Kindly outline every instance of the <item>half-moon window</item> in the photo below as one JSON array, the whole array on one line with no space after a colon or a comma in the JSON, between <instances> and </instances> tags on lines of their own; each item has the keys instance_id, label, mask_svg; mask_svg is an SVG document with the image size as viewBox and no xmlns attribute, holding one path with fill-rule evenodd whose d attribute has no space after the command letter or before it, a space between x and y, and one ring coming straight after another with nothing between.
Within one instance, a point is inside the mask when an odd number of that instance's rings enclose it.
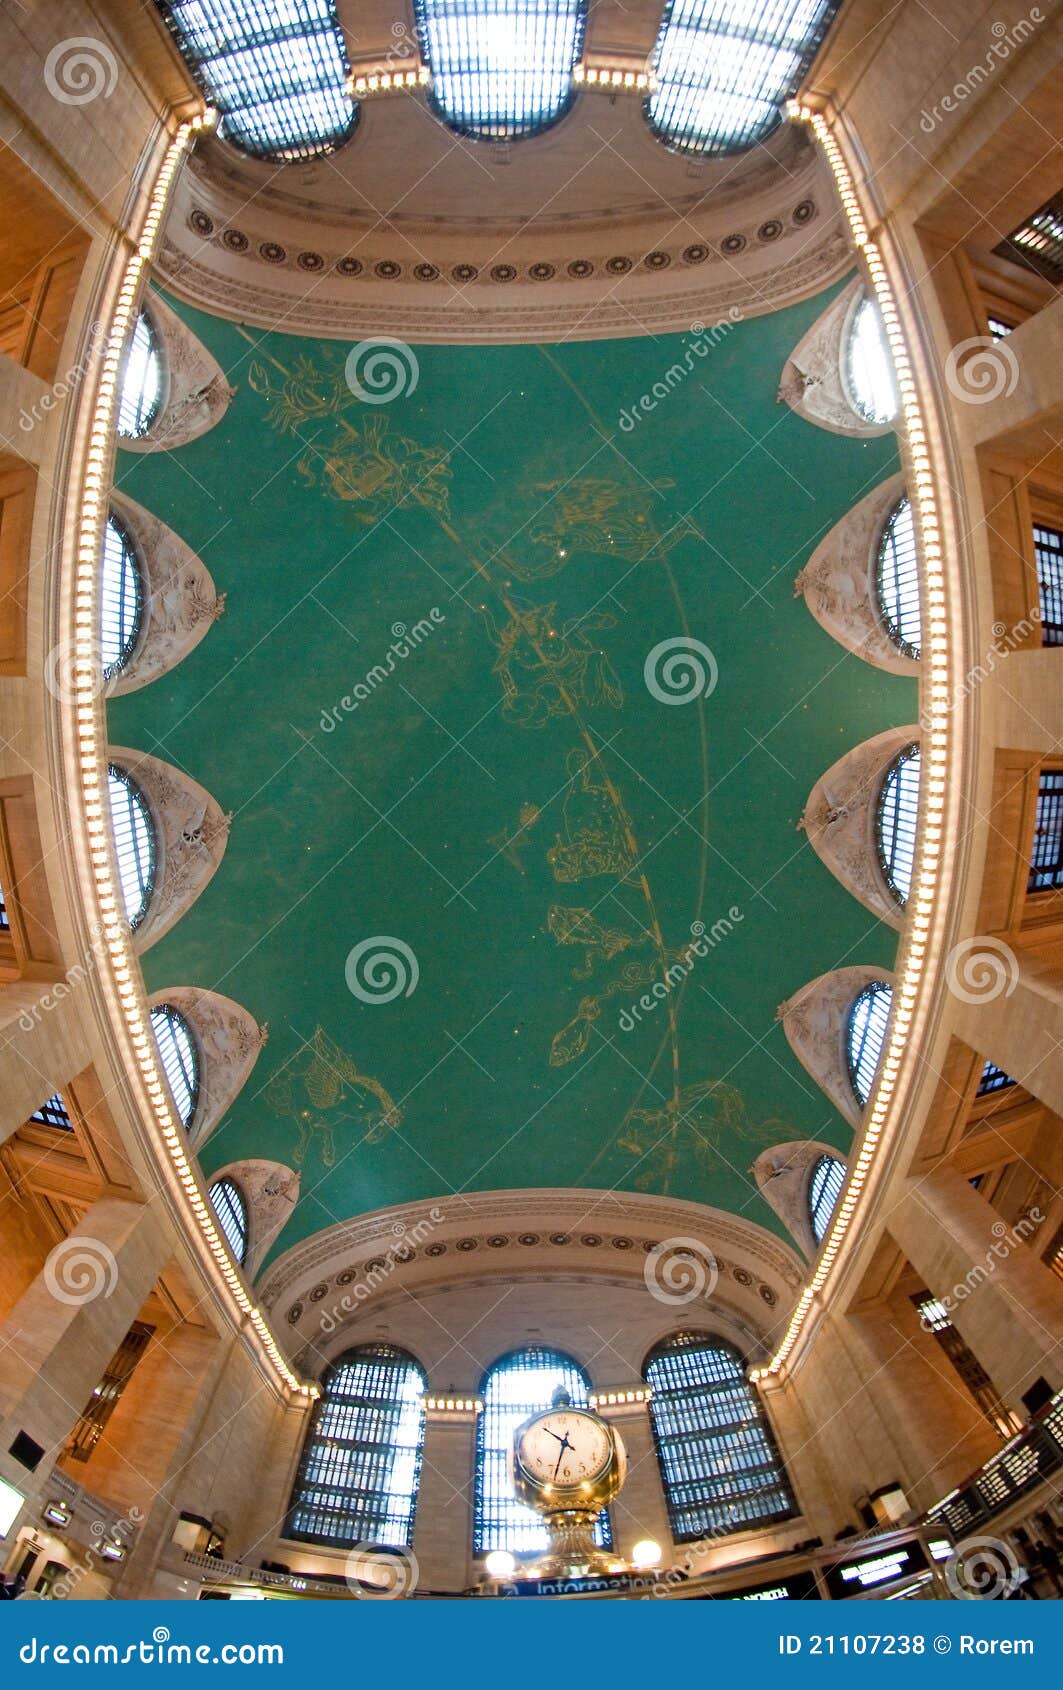
<instances>
[{"instance_id":1,"label":"half-moon window","mask_svg":"<svg viewBox=\"0 0 1063 1690\"><path fill-rule=\"evenodd\" d=\"M839 1157L824 1154L814 1164L809 1185L808 1199L810 1224L814 1240L817 1244L821 1243L827 1231L846 1179L846 1165Z\"/></svg>"},{"instance_id":2,"label":"half-moon window","mask_svg":"<svg viewBox=\"0 0 1063 1690\"><path fill-rule=\"evenodd\" d=\"M360 112L345 88L350 68L333 0L282 0L270 6L251 0L155 0L195 80L219 115L219 135L244 151L258 157L287 162L330 154L354 132Z\"/></svg>"},{"instance_id":3,"label":"half-moon window","mask_svg":"<svg viewBox=\"0 0 1063 1690\"><path fill-rule=\"evenodd\" d=\"M163 396L163 363L158 337L150 318L142 308L136 319L130 340L125 351L120 372L117 429L120 436L130 439L139 439L146 435L158 416Z\"/></svg>"},{"instance_id":4,"label":"half-moon window","mask_svg":"<svg viewBox=\"0 0 1063 1690\"><path fill-rule=\"evenodd\" d=\"M880 312L876 303L868 294L863 296L852 317L846 356L846 369L850 400L858 415L867 423L881 425L892 423L898 411L899 402L891 355Z\"/></svg>"},{"instance_id":5,"label":"half-moon window","mask_svg":"<svg viewBox=\"0 0 1063 1690\"><path fill-rule=\"evenodd\" d=\"M101 576L101 654L104 676L109 679L117 675L126 664L136 645L140 625L143 594L140 572L133 541L112 511L105 524Z\"/></svg>"},{"instance_id":6,"label":"half-moon window","mask_svg":"<svg viewBox=\"0 0 1063 1690\"><path fill-rule=\"evenodd\" d=\"M877 819L877 839L880 862L888 887L898 903L903 906L910 895L916 848L920 789L921 758L919 745L913 744L903 750L889 765L880 795Z\"/></svg>"},{"instance_id":7,"label":"half-moon window","mask_svg":"<svg viewBox=\"0 0 1063 1690\"><path fill-rule=\"evenodd\" d=\"M122 896L126 915L132 928L136 928L146 915L153 888L156 857L155 828L146 800L134 780L123 770L111 764L108 771L108 788L113 831Z\"/></svg>"},{"instance_id":8,"label":"half-moon window","mask_svg":"<svg viewBox=\"0 0 1063 1690\"><path fill-rule=\"evenodd\" d=\"M725 153L743 150L761 140L779 123L785 101L796 91L839 4L839 0L668 0L651 62L657 85L644 106L651 130L672 147L695 153Z\"/></svg>"},{"instance_id":9,"label":"half-moon window","mask_svg":"<svg viewBox=\"0 0 1063 1690\"><path fill-rule=\"evenodd\" d=\"M878 557L876 583L879 612L886 631L899 651L907 657L918 660L921 654L921 605L919 571L914 516L909 499L905 495L891 511L882 534Z\"/></svg>"},{"instance_id":10,"label":"half-moon window","mask_svg":"<svg viewBox=\"0 0 1063 1690\"><path fill-rule=\"evenodd\" d=\"M184 1126L189 1128L195 1112L199 1090L199 1062L194 1039L186 1018L173 1005L163 1004L151 1008L150 1018L161 1062L177 1111Z\"/></svg>"},{"instance_id":11,"label":"half-moon window","mask_svg":"<svg viewBox=\"0 0 1063 1690\"><path fill-rule=\"evenodd\" d=\"M588 0L414 0L415 20L424 58L432 73L432 99L443 120L458 133L478 139L511 140L537 134L564 115L574 95L574 69L582 51Z\"/></svg>"},{"instance_id":12,"label":"half-moon window","mask_svg":"<svg viewBox=\"0 0 1063 1690\"><path fill-rule=\"evenodd\" d=\"M874 1085L882 1053L892 1002L892 988L884 982L876 981L864 989L855 1000L849 1014L847 1032L847 1049L850 1078L857 1100L862 1107L866 1105Z\"/></svg>"},{"instance_id":13,"label":"half-moon window","mask_svg":"<svg viewBox=\"0 0 1063 1690\"><path fill-rule=\"evenodd\" d=\"M230 1179L226 1178L215 1182L209 1188L208 1194L220 1227L234 1259L239 1265L243 1265L246 1257L248 1233L246 1207L239 1187Z\"/></svg>"}]
</instances>

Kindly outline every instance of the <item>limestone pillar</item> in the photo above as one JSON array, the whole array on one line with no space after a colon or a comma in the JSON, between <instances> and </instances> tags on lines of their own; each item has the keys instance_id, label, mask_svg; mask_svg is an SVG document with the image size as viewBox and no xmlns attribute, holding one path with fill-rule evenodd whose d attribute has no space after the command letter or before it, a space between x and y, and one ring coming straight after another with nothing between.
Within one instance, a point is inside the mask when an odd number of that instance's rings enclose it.
<instances>
[{"instance_id":1,"label":"limestone pillar","mask_svg":"<svg viewBox=\"0 0 1063 1690\"><path fill-rule=\"evenodd\" d=\"M89 1064L90 1056L77 1001L79 988L76 982L60 981L47 985L40 982L20 981L5 985L0 996L0 1072L4 1073L0 1096L0 1143L10 1137L38 1107Z\"/></svg>"},{"instance_id":2,"label":"limestone pillar","mask_svg":"<svg viewBox=\"0 0 1063 1690\"><path fill-rule=\"evenodd\" d=\"M418 1563L418 1588L422 1591L461 1591L473 1582L473 1499L476 1452L476 1426L480 1405L474 1398L454 1399L426 1398L426 1425L412 1549Z\"/></svg>"},{"instance_id":3,"label":"limestone pillar","mask_svg":"<svg viewBox=\"0 0 1063 1690\"><path fill-rule=\"evenodd\" d=\"M22 1431L53 1459L76 1423L104 1371L152 1289L169 1253L160 1225L147 1206L104 1197L85 1213L76 1232L53 1249L43 1268L0 1327L0 1451L7 1452L13 1439ZM4 1460L5 1475L25 1482L26 1472L7 1455Z\"/></svg>"},{"instance_id":4,"label":"limestone pillar","mask_svg":"<svg viewBox=\"0 0 1063 1690\"><path fill-rule=\"evenodd\" d=\"M1063 975L1025 953L1019 953L1014 967L1009 966L1007 984L1013 984L1010 993L1004 988L998 996L971 1003L956 1002L954 1030L958 1036L979 1053L988 1056L1056 1113L1063 1115ZM985 949L990 955L998 942L987 939Z\"/></svg>"},{"instance_id":5,"label":"limestone pillar","mask_svg":"<svg viewBox=\"0 0 1063 1690\"><path fill-rule=\"evenodd\" d=\"M1063 1285L960 1173L948 1167L911 1181L907 1196L895 1208L890 1219L890 1232L933 1295L944 1304L949 1317L992 1380L1003 1401L1024 1417L1022 1396L1040 1376L1056 1391L1063 1383Z\"/></svg>"},{"instance_id":6,"label":"limestone pillar","mask_svg":"<svg viewBox=\"0 0 1063 1690\"><path fill-rule=\"evenodd\" d=\"M630 1560L635 1544L642 1540L652 1539L660 1544L662 1552L661 1566L667 1567L675 1557L667 1509L651 1421L647 1387L640 1381L637 1385L612 1392L596 1392L595 1409L618 1432L626 1449L628 1464L627 1477L623 1487L611 1506L614 1548L625 1560ZM634 1401L608 1401L614 1395L621 1399L635 1397Z\"/></svg>"}]
</instances>

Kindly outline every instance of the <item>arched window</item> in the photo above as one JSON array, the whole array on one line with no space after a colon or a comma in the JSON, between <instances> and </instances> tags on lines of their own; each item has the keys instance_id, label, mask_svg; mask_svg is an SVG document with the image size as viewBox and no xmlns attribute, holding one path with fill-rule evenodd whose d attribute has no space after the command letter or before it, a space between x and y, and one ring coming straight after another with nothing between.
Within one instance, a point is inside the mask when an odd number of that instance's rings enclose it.
<instances>
[{"instance_id":1,"label":"arched window","mask_svg":"<svg viewBox=\"0 0 1063 1690\"><path fill-rule=\"evenodd\" d=\"M879 549L876 584L879 613L888 634L903 655L918 660L921 654L921 599L914 517L909 499L905 496L892 508L883 531Z\"/></svg>"},{"instance_id":2,"label":"arched window","mask_svg":"<svg viewBox=\"0 0 1063 1690\"><path fill-rule=\"evenodd\" d=\"M246 1258L248 1234L246 1207L239 1187L231 1179L225 1178L211 1184L208 1194L221 1230L238 1265L243 1265Z\"/></svg>"},{"instance_id":3,"label":"arched window","mask_svg":"<svg viewBox=\"0 0 1063 1690\"><path fill-rule=\"evenodd\" d=\"M412 1537L423 1447L425 1375L410 1355L386 1342L359 1346L340 1357L328 1370L304 1448L286 1527L288 1537L341 1546L369 1544L398 1549L409 1547Z\"/></svg>"},{"instance_id":4,"label":"arched window","mask_svg":"<svg viewBox=\"0 0 1063 1690\"><path fill-rule=\"evenodd\" d=\"M873 1088L882 1052L892 1001L892 988L884 982L875 981L865 988L855 1000L849 1013L847 1031L847 1052L850 1078L854 1092L861 1107L866 1104Z\"/></svg>"},{"instance_id":5,"label":"arched window","mask_svg":"<svg viewBox=\"0 0 1063 1690\"><path fill-rule=\"evenodd\" d=\"M573 71L582 50L588 0L414 0L415 20L424 58L432 73L432 97L442 119L459 134L482 139L511 140L539 133L565 113L573 96Z\"/></svg>"},{"instance_id":6,"label":"arched window","mask_svg":"<svg viewBox=\"0 0 1063 1690\"><path fill-rule=\"evenodd\" d=\"M108 786L112 823L121 889L126 915L132 928L136 928L147 913L153 887L156 856L155 828L146 800L132 778L121 769L111 764L108 771Z\"/></svg>"},{"instance_id":7,"label":"arched window","mask_svg":"<svg viewBox=\"0 0 1063 1690\"><path fill-rule=\"evenodd\" d=\"M650 1412L673 1538L678 1542L736 1532L789 1517L795 1512L793 1497L769 1427L754 1389L747 1383L742 1358L729 1344L701 1332L681 1332L655 1348L643 1372L652 1390Z\"/></svg>"},{"instance_id":8,"label":"arched window","mask_svg":"<svg viewBox=\"0 0 1063 1690\"><path fill-rule=\"evenodd\" d=\"M532 1345L500 1358L485 1375L481 1389L484 1407L478 1419L474 1531L474 1553L479 1555L502 1549L518 1555L544 1552L549 1543L547 1529L535 1511L515 1499L508 1470L514 1430L533 1414L549 1409L555 1389L566 1389L574 1406L588 1406L588 1380L578 1364L562 1352ZM600 1546L612 1546L607 1514L601 1515L596 1527L595 1540Z\"/></svg>"},{"instance_id":9,"label":"arched window","mask_svg":"<svg viewBox=\"0 0 1063 1690\"><path fill-rule=\"evenodd\" d=\"M885 425L894 421L899 403L890 350L878 306L869 295L863 295L851 319L846 356L846 375L850 401L861 418L869 424Z\"/></svg>"},{"instance_id":10,"label":"arched window","mask_svg":"<svg viewBox=\"0 0 1063 1690\"><path fill-rule=\"evenodd\" d=\"M646 115L652 131L674 148L700 153L726 153L746 149L762 139L779 123L784 102L796 91L841 0L679 0L667 0L652 60L657 87L646 103Z\"/></svg>"},{"instance_id":11,"label":"arched window","mask_svg":"<svg viewBox=\"0 0 1063 1690\"><path fill-rule=\"evenodd\" d=\"M898 903L903 906L910 894L916 847L920 786L921 756L918 744L911 744L895 757L887 770L880 795L877 818L877 841L880 861L887 884Z\"/></svg>"},{"instance_id":12,"label":"arched window","mask_svg":"<svg viewBox=\"0 0 1063 1690\"><path fill-rule=\"evenodd\" d=\"M846 1165L839 1157L824 1154L814 1164L811 1175L808 1194L809 1216L813 1238L817 1244L822 1243L846 1180Z\"/></svg>"},{"instance_id":13,"label":"arched window","mask_svg":"<svg viewBox=\"0 0 1063 1690\"><path fill-rule=\"evenodd\" d=\"M185 1017L173 1005L163 1004L151 1008L150 1019L163 1069L180 1118L186 1128L190 1126L195 1112L199 1090L199 1062L194 1038Z\"/></svg>"},{"instance_id":14,"label":"arched window","mask_svg":"<svg viewBox=\"0 0 1063 1690\"><path fill-rule=\"evenodd\" d=\"M353 133L360 114L345 87L350 68L333 0L283 0L267 7L254 0L155 0L197 84L219 114L219 134L252 156L284 161L312 158L330 153Z\"/></svg>"},{"instance_id":15,"label":"arched window","mask_svg":"<svg viewBox=\"0 0 1063 1690\"><path fill-rule=\"evenodd\" d=\"M139 567L133 542L124 527L112 511L105 525L101 575L101 654L104 676L109 679L118 674L125 665L135 648L139 631L143 593Z\"/></svg>"},{"instance_id":16,"label":"arched window","mask_svg":"<svg viewBox=\"0 0 1063 1690\"><path fill-rule=\"evenodd\" d=\"M129 343L125 351L120 374L117 429L120 436L137 440L147 434L159 414L163 393L163 365L158 336L147 312L142 308L137 316Z\"/></svg>"}]
</instances>

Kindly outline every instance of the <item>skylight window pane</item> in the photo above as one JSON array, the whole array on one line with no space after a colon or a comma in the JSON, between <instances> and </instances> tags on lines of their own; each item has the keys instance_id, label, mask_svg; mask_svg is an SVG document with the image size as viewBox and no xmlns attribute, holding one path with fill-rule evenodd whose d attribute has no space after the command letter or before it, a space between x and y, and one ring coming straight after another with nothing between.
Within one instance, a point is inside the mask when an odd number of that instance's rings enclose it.
<instances>
[{"instance_id":1,"label":"skylight window pane","mask_svg":"<svg viewBox=\"0 0 1063 1690\"><path fill-rule=\"evenodd\" d=\"M765 137L780 120L783 103L796 91L841 0L668 0L651 62L657 85L644 107L652 131L673 147L695 153L725 153L745 149Z\"/></svg>"},{"instance_id":2,"label":"skylight window pane","mask_svg":"<svg viewBox=\"0 0 1063 1690\"><path fill-rule=\"evenodd\" d=\"M874 1085L883 1048L892 1002L892 988L884 982L875 982L862 991L854 1003L849 1016L847 1045L851 1083L861 1108L867 1103Z\"/></svg>"},{"instance_id":3,"label":"skylight window pane","mask_svg":"<svg viewBox=\"0 0 1063 1690\"><path fill-rule=\"evenodd\" d=\"M242 1196L233 1180L224 1179L211 1184L208 1194L218 1220L219 1226L228 1244L234 1259L241 1266L245 1261L247 1242L247 1224L246 1211Z\"/></svg>"},{"instance_id":4,"label":"skylight window pane","mask_svg":"<svg viewBox=\"0 0 1063 1690\"><path fill-rule=\"evenodd\" d=\"M899 401L889 346L878 307L870 297L864 296L857 308L852 319L847 354L847 374L850 399L858 414L868 423L882 425L892 422L897 414Z\"/></svg>"},{"instance_id":5,"label":"skylight window pane","mask_svg":"<svg viewBox=\"0 0 1063 1690\"><path fill-rule=\"evenodd\" d=\"M878 560L877 585L879 608L887 633L903 655L918 660L921 652L921 595L914 518L909 499L904 496L892 510L883 533Z\"/></svg>"},{"instance_id":6,"label":"skylight window pane","mask_svg":"<svg viewBox=\"0 0 1063 1690\"><path fill-rule=\"evenodd\" d=\"M72 1131L73 1127L64 1101L61 1094L55 1093L28 1117L31 1122L45 1125L64 1131Z\"/></svg>"},{"instance_id":7,"label":"skylight window pane","mask_svg":"<svg viewBox=\"0 0 1063 1690\"><path fill-rule=\"evenodd\" d=\"M415 20L424 58L432 73L432 97L444 121L457 132L474 138L509 140L536 134L558 119L567 109L573 94L573 71L582 50L588 0L414 0Z\"/></svg>"},{"instance_id":8,"label":"skylight window pane","mask_svg":"<svg viewBox=\"0 0 1063 1690\"><path fill-rule=\"evenodd\" d=\"M809 1188L809 1212L812 1231L815 1242L819 1245L825 1236L846 1179L846 1165L838 1158L824 1154L814 1165Z\"/></svg>"},{"instance_id":9,"label":"skylight window pane","mask_svg":"<svg viewBox=\"0 0 1063 1690\"><path fill-rule=\"evenodd\" d=\"M880 798L877 821L877 837L880 860L888 886L899 904L904 905L910 894L916 847L919 804L921 760L919 746L911 745L896 758L888 769Z\"/></svg>"},{"instance_id":10,"label":"skylight window pane","mask_svg":"<svg viewBox=\"0 0 1063 1690\"><path fill-rule=\"evenodd\" d=\"M156 419L161 405L163 382L162 360L154 328L146 312L142 309L138 314L130 341L125 353L121 372L117 427L119 435L129 438L141 438L148 432Z\"/></svg>"},{"instance_id":11,"label":"skylight window pane","mask_svg":"<svg viewBox=\"0 0 1063 1690\"><path fill-rule=\"evenodd\" d=\"M133 781L124 771L112 766L108 772L108 785L112 823L121 889L126 914L131 927L136 928L146 913L152 892L155 862L155 839L154 826L145 800Z\"/></svg>"},{"instance_id":12,"label":"skylight window pane","mask_svg":"<svg viewBox=\"0 0 1063 1690\"><path fill-rule=\"evenodd\" d=\"M155 0L203 94L219 112L219 134L245 151L259 157L283 160L317 157L332 151L352 134L360 114L345 87L349 66L333 0L275 0L270 4L256 4L254 0Z\"/></svg>"},{"instance_id":13,"label":"skylight window pane","mask_svg":"<svg viewBox=\"0 0 1063 1690\"><path fill-rule=\"evenodd\" d=\"M105 525L101 578L101 654L104 674L109 680L120 672L134 649L139 629L142 595L140 578L132 541L112 512Z\"/></svg>"},{"instance_id":14,"label":"skylight window pane","mask_svg":"<svg viewBox=\"0 0 1063 1690\"><path fill-rule=\"evenodd\" d=\"M1032 858L1028 886L1029 892L1063 888L1063 770L1045 770L1040 774Z\"/></svg>"},{"instance_id":15,"label":"skylight window pane","mask_svg":"<svg viewBox=\"0 0 1063 1690\"><path fill-rule=\"evenodd\" d=\"M981 1097L992 1094L1014 1086L1016 1081L991 1060L987 1060L984 1065L975 1096Z\"/></svg>"},{"instance_id":16,"label":"skylight window pane","mask_svg":"<svg viewBox=\"0 0 1063 1690\"><path fill-rule=\"evenodd\" d=\"M187 1129L194 1116L199 1090L199 1063L195 1045L187 1021L175 1007L165 1004L151 1008L150 1019L161 1062L179 1117Z\"/></svg>"},{"instance_id":17,"label":"skylight window pane","mask_svg":"<svg viewBox=\"0 0 1063 1690\"><path fill-rule=\"evenodd\" d=\"M1039 584L1042 644L1046 646L1063 645L1063 532L1040 524L1035 524L1033 532L1035 554Z\"/></svg>"}]
</instances>

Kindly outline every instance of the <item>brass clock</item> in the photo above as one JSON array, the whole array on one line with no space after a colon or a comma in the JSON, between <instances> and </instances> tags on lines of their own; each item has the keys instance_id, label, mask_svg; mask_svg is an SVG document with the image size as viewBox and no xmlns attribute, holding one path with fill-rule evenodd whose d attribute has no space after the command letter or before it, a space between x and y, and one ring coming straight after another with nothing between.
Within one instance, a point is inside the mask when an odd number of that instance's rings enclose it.
<instances>
[{"instance_id":1,"label":"brass clock","mask_svg":"<svg viewBox=\"0 0 1063 1690\"><path fill-rule=\"evenodd\" d=\"M528 1419L515 1430L510 1471L516 1497L543 1515L551 1538L551 1552L536 1571L543 1576L569 1576L622 1569L623 1562L594 1545L593 1536L596 1518L618 1493L626 1475L626 1452L617 1431L592 1410L573 1406L566 1391L556 1391L551 1408Z\"/></svg>"}]
</instances>

